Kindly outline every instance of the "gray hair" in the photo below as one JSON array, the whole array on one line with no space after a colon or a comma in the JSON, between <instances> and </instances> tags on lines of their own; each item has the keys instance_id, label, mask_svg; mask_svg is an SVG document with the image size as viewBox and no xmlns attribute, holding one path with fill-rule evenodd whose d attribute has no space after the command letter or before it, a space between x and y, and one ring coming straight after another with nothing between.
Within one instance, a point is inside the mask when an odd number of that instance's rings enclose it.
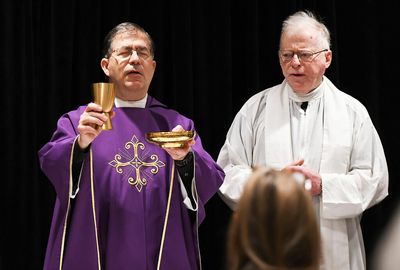
<instances>
[{"instance_id":1,"label":"gray hair","mask_svg":"<svg viewBox=\"0 0 400 270\"><path fill-rule=\"evenodd\" d=\"M311 12L306 10L307 11L299 11L291 15L285 20L283 21L281 34L281 38L284 33L290 29L295 28L302 27L307 24L313 27L320 32L319 41L323 47L330 49L331 42L330 37L330 32L322 21L317 19L315 15Z\"/></svg>"},{"instance_id":2,"label":"gray hair","mask_svg":"<svg viewBox=\"0 0 400 270\"><path fill-rule=\"evenodd\" d=\"M129 22L124 22L119 24L109 31L107 35L105 36L103 44L103 56L107 58L111 55L112 51L111 49L111 45L115 37L120 34L128 32L136 33L141 33L145 35L147 37L150 48L149 48L151 56L154 57L154 43L151 37L146 30L142 27L135 23Z\"/></svg>"}]
</instances>

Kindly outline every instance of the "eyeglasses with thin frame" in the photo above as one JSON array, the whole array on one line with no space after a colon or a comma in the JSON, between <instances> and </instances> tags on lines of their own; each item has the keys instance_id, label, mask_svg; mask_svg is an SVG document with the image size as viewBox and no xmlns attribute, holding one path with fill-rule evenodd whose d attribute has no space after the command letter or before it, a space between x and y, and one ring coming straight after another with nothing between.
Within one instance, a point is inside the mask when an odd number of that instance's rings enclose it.
<instances>
[{"instance_id":1,"label":"eyeglasses with thin frame","mask_svg":"<svg viewBox=\"0 0 400 270\"><path fill-rule=\"evenodd\" d=\"M287 63L293 60L294 55L296 55L300 62L312 62L320 53L328 51L328 49L325 49L315 52L310 51L306 50L297 51L297 52L289 50L280 50L279 52L279 56L282 62Z\"/></svg>"},{"instance_id":2,"label":"eyeglasses with thin frame","mask_svg":"<svg viewBox=\"0 0 400 270\"><path fill-rule=\"evenodd\" d=\"M135 48L127 46L126 46L119 48L112 51L111 55L121 61L125 61L129 60L133 53L136 53L139 59L146 60L150 57L152 56L148 48L144 47L137 47Z\"/></svg>"}]
</instances>

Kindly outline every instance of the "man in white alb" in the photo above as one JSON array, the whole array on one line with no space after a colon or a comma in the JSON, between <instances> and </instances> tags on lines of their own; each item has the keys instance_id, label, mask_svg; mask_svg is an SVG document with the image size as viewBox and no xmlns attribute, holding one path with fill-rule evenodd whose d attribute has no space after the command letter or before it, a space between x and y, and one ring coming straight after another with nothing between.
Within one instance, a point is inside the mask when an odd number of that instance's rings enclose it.
<instances>
[{"instance_id":1,"label":"man in white alb","mask_svg":"<svg viewBox=\"0 0 400 270\"><path fill-rule=\"evenodd\" d=\"M360 222L363 211L383 200L388 194L388 170L383 148L380 139L365 107L354 98L337 89L324 74L331 63L330 36L328 29L310 12L301 11L289 16L283 23L280 41L279 59L284 79L282 83L258 93L249 99L237 114L228 132L225 143L220 152L217 162L227 174L219 192L227 204L234 209L253 166L264 165L277 169L290 168L303 174L312 182L312 195L320 225L323 253L320 269L335 270L360 270L366 268L364 245Z\"/></svg>"}]
</instances>

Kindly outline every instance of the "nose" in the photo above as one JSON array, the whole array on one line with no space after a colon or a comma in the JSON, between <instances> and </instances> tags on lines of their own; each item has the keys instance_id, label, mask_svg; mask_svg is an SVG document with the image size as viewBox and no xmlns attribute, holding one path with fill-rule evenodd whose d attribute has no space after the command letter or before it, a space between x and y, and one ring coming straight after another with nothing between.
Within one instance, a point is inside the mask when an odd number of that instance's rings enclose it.
<instances>
[{"instance_id":1,"label":"nose","mask_svg":"<svg viewBox=\"0 0 400 270\"><path fill-rule=\"evenodd\" d=\"M140 59L136 51L134 50L133 49L130 57L129 60L130 63L139 63L140 61Z\"/></svg>"},{"instance_id":2,"label":"nose","mask_svg":"<svg viewBox=\"0 0 400 270\"><path fill-rule=\"evenodd\" d=\"M300 59L297 54L294 54L291 60L291 64L294 66L298 66L302 63L300 63Z\"/></svg>"}]
</instances>

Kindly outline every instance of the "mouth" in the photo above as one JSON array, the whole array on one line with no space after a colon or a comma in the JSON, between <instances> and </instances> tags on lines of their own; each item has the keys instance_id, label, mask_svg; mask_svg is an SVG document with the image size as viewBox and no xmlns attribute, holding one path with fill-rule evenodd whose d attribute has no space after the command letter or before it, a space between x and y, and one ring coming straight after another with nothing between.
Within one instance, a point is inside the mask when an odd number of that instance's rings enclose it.
<instances>
[{"instance_id":1,"label":"mouth","mask_svg":"<svg viewBox=\"0 0 400 270\"><path fill-rule=\"evenodd\" d=\"M303 74L297 73L294 73L290 74L290 76L295 77L301 77L305 75Z\"/></svg>"},{"instance_id":2,"label":"mouth","mask_svg":"<svg viewBox=\"0 0 400 270\"><path fill-rule=\"evenodd\" d=\"M124 74L129 75L142 75L142 73L136 70L131 70L129 71L128 71Z\"/></svg>"}]
</instances>

